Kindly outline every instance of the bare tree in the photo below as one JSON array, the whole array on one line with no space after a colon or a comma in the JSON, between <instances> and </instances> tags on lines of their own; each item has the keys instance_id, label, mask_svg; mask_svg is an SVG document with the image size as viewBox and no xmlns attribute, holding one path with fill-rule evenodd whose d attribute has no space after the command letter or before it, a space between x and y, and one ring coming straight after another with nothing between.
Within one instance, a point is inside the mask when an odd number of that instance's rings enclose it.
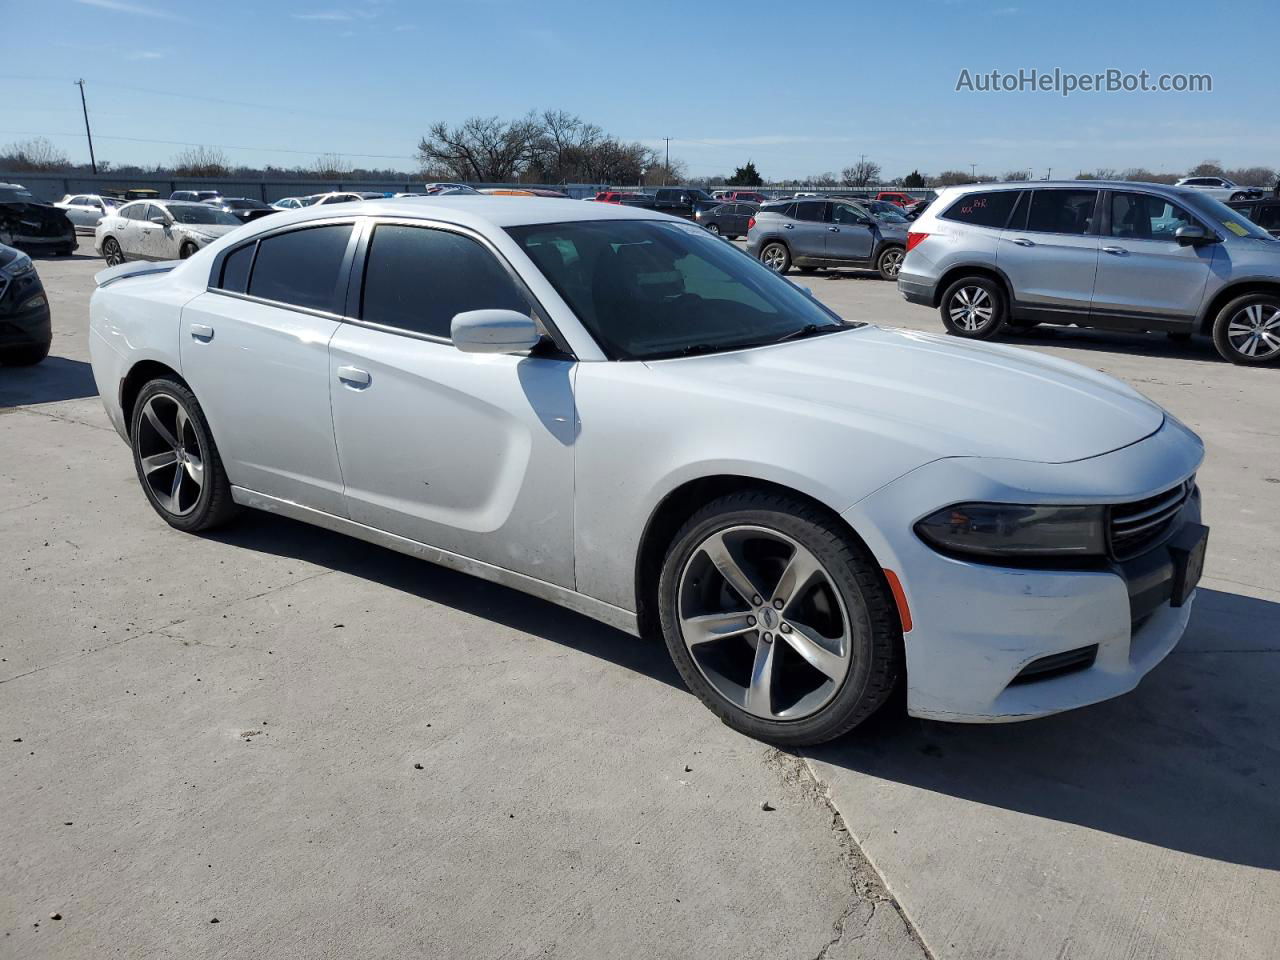
<instances>
[{"instance_id":1,"label":"bare tree","mask_svg":"<svg viewBox=\"0 0 1280 960\"><path fill-rule=\"evenodd\" d=\"M881 168L879 164L865 159L860 159L857 163L843 169L841 173L841 182L846 186L863 188L870 185L879 183L881 176Z\"/></svg>"},{"instance_id":2,"label":"bare tree","mask_svg":"<svg viewBox=\"0 0 1280 960\"><path fill-rule=\"evenodd\" d=\"M1123 181L1171 184L1178 179L1177 175L1152 172L1144 168L1134 167L1125 170L1120 177Z\"/></svg>"},{"instance_id":3,"label":"bare tree","mask_svg":"<svg viewBox=\"0 0 1280 960\"><path fill-rule=\"evenodd\" d=\"M1277 170L1263 166L1251 167L1231 169L1227 171L1226 176L1237 184L1248 186L1270 186L1278 180Z\"/></svg>"},{"instance_id":4,"label":"bare tree","mask_svg":"<svg viewBox=\"0 0 1280 960\"><path fill-rule=\"evenodd\" d=\"M352 170L352 166L346 158L336 153L327 153L321 155L314 160L311 167L311 172L318 177L330 179L344 177L350 174Z\"/></svg>"},{"instance_id":5,"label":"bare tree","mask_svg":"<svg viewBox=\"0 0 1280 960\"><path fill-rule=\"evenodd\" d=\"M643 176L644 185L651 186L659 186L683 183L687 176L687 168L682 161L673 159L669 164L664 161L653 158L645 170Z\"/></svg>"},{"instance_id":6,"label":"bare tree","mask_svg":"<svg viewBox=\"0 0 1280 960\"><path fill-rule=\"evenodd\" d=\"M944 186L957 185L977 182L978 178L971 174L966 174L961 171L947 170L940 173L934 183L939 186Z\"/></svg>"},{"instance_id":7,"label":"bare tree","mask_svg":"<svg viewBox=\"0 0 1280 960\"><path fill-rule=\"evenodd\" d=\"M192 146L175 156L172 161L173 172L179 176L198 177L212 177L225 176L229 170L228 160L225 154L220 148L207 146Z\"/></svg>"},{"instance_id":8,"label":"bare tree","mask_svg":"<svg viewBox=\"0 0 1280 960\"><path fill-rule=\"evenodd\" d=\"M1031 180L1031 171L1028 169L1021 169L1006 171L1003 175L1002 180L1006 182L1023 182Z\"/></svg>"},{"instance_id":9,"label":"bare tree","mask_svg":"<svg viewBox=\"0 0 1280 960\"><path fill-rule=\"evenodd\" d=\"M486 182L505 182L513 180L528 166L543 135L543 128L533 113L516 120L504 121L497 117L471 117L453 129L446 122L436 122L419 144L419 159L425 165L443 165L458 179Z\"/></svg>"},{"instance_id":10,"label":"bare tree","mask_svg":"<svg viewBox=\"0 0 1280 960\"><path fill-rule=\"evenodd\" d=\"M68 158L46 138L38 137L33 139L9 144L0 151L0 167L17 172L33 172L59 170L70 166Z\"/></svg>"},{"instance_id":11,"label":"bare tree","mask_svg":"<svg viewBox=\"0 0 1280 960\"><path fill-rule=\"evenodd\" d=\"M1218 160L1206 160L1195 166L1188 171L1187 176L1214 176L1221 177L1225 175L1225 172Z\"/></svg>"}]
</instances>

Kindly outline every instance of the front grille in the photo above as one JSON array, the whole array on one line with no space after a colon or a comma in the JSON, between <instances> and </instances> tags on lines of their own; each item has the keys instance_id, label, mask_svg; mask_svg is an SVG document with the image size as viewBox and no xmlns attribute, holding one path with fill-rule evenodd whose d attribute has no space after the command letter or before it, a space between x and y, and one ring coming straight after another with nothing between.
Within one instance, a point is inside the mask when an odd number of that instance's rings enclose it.
<instances>
[{"instance_id":1,"label":"front grille","mask_svg":"<svg viewBox=\"0 0 1280 960\"><path fill-rule=\"evenodd\" d=\"M1165 539L1172 531L1179 515L1195 488L1195 476L1157 495L1131 503L1112 505L1109 514L1109 538L1112 555L1119 560L1132 558Z\"/></svg>"},{"instance_id":2,"label":"front grille","mask_svg":"<svg viewBox=\"0 0 1280 960\"><path fill-rule=\"evenodd\" d=\"M1092 645L1040 658L1029 664L1011 681L1010 686L1045 680L1091 667L1095 661L1099 645Z\"/></svg>"}]
</instances>

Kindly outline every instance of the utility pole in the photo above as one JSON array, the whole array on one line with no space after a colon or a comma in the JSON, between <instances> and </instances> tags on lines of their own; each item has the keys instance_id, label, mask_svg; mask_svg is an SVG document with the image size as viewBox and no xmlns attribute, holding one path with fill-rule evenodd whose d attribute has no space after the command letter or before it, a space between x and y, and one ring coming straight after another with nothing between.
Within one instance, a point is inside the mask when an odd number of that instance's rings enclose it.
<instances>
[{"instance_id":1,"label":"utility pole","mask_svg":"<svg viewBox=\"0 0 1280 960\"><path fill-rule=\"evenodd\" d=\"M84 90L84 80L80 79L74 82L80 89L80 93L82 101L82 106L91 161L91 165L94 175L97 175L96 161L93 148L91 132L87 112L87 107Z\"/></svg>"},{"instance_id":2,"label":"utility pole","mask_svg":"<svg viewBox=\"0 0 1280 960\"><path fill-rule=\"evenodd\" d=\"M976 179L976 163L971 162L971 178Z\"/></svg>"},{"instance_id":3,"label":"utility pole","mask_svg":"<svg viewBox=\"0 0 1280 960\"><path fill-rule=\"evenodd\" d=\"M666 147L666 156L663 174L663 185L666 185L667 181L667 177L670 171L670 164L669 145L672 138L668 137L663 137Z\"/></svg>"}]
</instances>

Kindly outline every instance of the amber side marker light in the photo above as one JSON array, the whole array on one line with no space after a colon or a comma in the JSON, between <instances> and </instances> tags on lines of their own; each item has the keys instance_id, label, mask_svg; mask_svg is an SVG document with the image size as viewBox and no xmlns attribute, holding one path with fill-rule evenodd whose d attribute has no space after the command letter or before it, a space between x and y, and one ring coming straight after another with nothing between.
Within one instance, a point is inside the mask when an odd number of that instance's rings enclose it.
<instances>
[{"instance_id":1,"label":"amber side marker light","mask_svg":"<svg viewBox=\"0 0 1280 960\"><path fill-rule=\"evenodd\" d=\"M912 630L912 618L903 587L897 574L892 570L884 569L884 573L888 582L898 610L904 634Z\"/></svg>"}]
</instances>

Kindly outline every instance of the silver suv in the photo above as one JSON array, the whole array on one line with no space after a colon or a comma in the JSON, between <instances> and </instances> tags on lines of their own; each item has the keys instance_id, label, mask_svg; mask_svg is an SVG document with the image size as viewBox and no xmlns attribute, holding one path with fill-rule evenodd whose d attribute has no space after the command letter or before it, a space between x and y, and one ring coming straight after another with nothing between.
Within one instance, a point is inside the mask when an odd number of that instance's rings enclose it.
<instances>
[{"instance_id":1,"label":"silver suv","mask_svg":"<svg viewBox=\"0 0 1280 960\"><path fill-rule=\"evenodd\" d=\"M1259 365L1280 362L1280 241L1219 201L1196 190L1152 184L1102 181L977 184L945 189L911 228L897 285L907 301L937 308L949 333L980 340L1043 323L1143 331L1164 331L1177 338L1209 333L1222 356L1236 364Z\"/></svg>"},{"instance_id":2,"label":"silver suv","mask_svg":"<svg viewBox=\"0 0 1280 960\"><path fill-rule=\"evenodd\" d=\"M785 273L794 265L807 274L821 267L860 267L877 269L885 280L896 279L905 251L908 222L899 210L884 202L873 206L846 199L796 198L764 204L748 223L747 253L759 259L774 272Z\"/></svg>"}]
</instances>

